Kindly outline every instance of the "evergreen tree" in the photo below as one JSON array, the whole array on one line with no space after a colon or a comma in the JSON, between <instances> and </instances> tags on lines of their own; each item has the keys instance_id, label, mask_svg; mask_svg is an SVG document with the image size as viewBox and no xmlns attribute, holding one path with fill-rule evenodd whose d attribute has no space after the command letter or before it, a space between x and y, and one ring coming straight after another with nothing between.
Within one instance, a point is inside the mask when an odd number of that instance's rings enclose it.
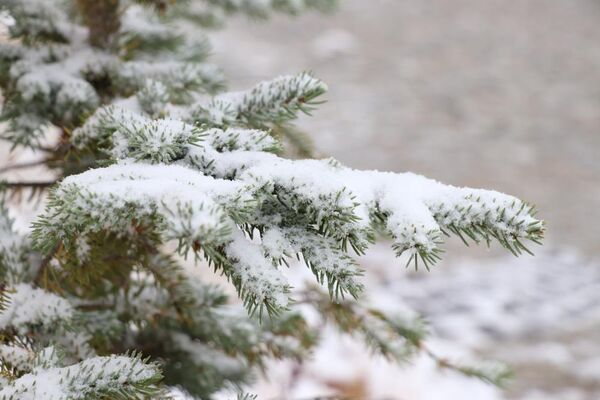
<instances>
[{"instance_id":1,"label":"evergreen tree","mask_svg":"<svg viewBox=\"0 0 600 400\"><path fill-rule=\"evenodd\" d=\"M177 386L195 398L207 398L224 387L242 387L269 358L304 358L319 338L297 308L310 307L348 333L362 338L376 352L398 361L415 352L426 351L443 366L499 384L507 375L506 370L497 367L478 369L453 364L429 352L423 341L425 330L422 322L364 307L360 301L362 271L352 255L361 255L377 238L389 237L398 256L407 253L411 265L429 268L440 258L443 236L456 235L466 242L497 242L516 255L527 251L524 241L540 242L544 223L535 217L533 207L513 197L497 192L448 186L413 174L353 170L332 159L286 159L282 143L296 144L298 154L308 153L301 133L290 124L300 113L309 113L322 101L327 85L307 72L280 77L240 92L225 92L221 70L205 61L210 49L202 30L222 24L227 16L238 12L262 19L274 12L296 14L308 9L326 11L334 7L334 0L0 0L1 9L10 20L9 39L0 46L0 82L4 97L2 117L7 123L3 138L15 147L30 148L45 155L40 162L56 173L57 181L4 182L1 187L6 195L21 190L48 191L45 210L38 216L30 235L22 236L14 230L4 202L0 204L0 366L0 399L110 399L167 398L170 388ZM205 283L180 263L187 256L204 261L233 285L246 309L229 300L220 287ZM314 273L317 286L293 289L287 282L284 268L296 256ZM47 145L49 135L56 135L55 144Z\"/></svg>"}]
</instances>

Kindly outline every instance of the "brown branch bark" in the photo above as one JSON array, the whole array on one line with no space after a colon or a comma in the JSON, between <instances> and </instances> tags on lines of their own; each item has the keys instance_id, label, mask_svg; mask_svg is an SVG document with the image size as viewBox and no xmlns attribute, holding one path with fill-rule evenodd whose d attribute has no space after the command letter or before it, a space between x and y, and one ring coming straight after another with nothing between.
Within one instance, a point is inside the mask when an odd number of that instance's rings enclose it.
<instances>
[{"instance_id":1,"label":"brown branch bark","mask_svg":"<svg viewBox=\"0 0 600 400\"><path fill-rule=\"evenodd\" d=\"M111 44L112 36L120 29L119 0L77 0L77 5L80 12L84 19L85 24L89 27L89 41L92 46L103 48L108 48Z\"/></svg>"},{"instance_id":2,"label":"brown branch bark","mask_svg":"<svg viewBox=\"0 0 600 400\"><path fill-rule=\"evenodd\" d=\"M56 181L47 181L31 182L24 181L20 182L0 182L0 187L11 189L29 188L40 189L46 188L52 186L58 182Z\"/></svg>"}]
</instances>

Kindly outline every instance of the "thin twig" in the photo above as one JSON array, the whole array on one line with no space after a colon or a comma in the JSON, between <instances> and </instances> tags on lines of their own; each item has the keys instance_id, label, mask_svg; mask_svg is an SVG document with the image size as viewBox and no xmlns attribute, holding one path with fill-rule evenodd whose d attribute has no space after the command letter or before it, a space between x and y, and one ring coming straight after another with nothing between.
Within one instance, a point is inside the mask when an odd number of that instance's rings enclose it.
<instances>
[{"instance_id":1,"label":"thin twig","mask_svg":"<svg viewBox=\"0 0 600 400\"><path fill-rule=\"evenodd\" d=\"M80 304L75 307L79 310L86 311L94 311L112 309L114 308L114 305L110 304L106 304L100 303L98 304Z\"/></svg>"},{"instance_id":2,"label":"thin twig","mask_svg":"<svg viewBox=\"0 0 600 400\"><path fill-rule=\"evenodd\" d=\"M57 148L56 147L37 145L29 145L32 149L41 151L43 152L52 153L56 152Z\"/></svg>"},{"instance_id":3,"label":"thin twig","mask_svg":"<svg viewBox=\"0 0 600 400\"><path fill-rule=\"evenodd\" d=\"M56 181L50 181L28 182L4 182L0 181L0 187L3 187L11 189L28 188L32 188L37 189L44 188L52 186L58 182Z\"/></svg>"},{"instance_id":4,"label":"thin twig","mask_svg":"<svg viewBox=\"0 0 600 400\"><path fill-rule=\"evenodd\" d=\"M49 254L46 255L42 260L39 268L36 274L34 281L40 285L42 280L46 275L47 268L49 267L51 261L57 253L62 246L62 242L58 242L54 247Z\"/></svg>"},{"instance_id":5,"label":"thin twig","mask_svg":"<svg viewBox=\"0 0 600 400\"><path fill-rule=\"evenodd\" d=\"M0 168L0 173L3 173L11 170L27 168L36 166L41 165L42 165L47 161L45 160L35 160L37 161L33 161L20 163L10 165Z\"/></svg>"},{"instance_id":6,"label":"thin twig","mask_svg":"<svg viewBox=\"0 0 600 400\"><path fill-rule=\"evenodd\" d=\"M23 144L22 146L33 149L34 150L38 150L43 152L52 153L56 151L56 150L57 149L50 146L45 146L37 144L30 143L28 144ZM4 136L0 136L0 140L1 140L12 143L14 147L15 146L17 145L13 141L8 138Z\"/></svg>"}]
</instances>

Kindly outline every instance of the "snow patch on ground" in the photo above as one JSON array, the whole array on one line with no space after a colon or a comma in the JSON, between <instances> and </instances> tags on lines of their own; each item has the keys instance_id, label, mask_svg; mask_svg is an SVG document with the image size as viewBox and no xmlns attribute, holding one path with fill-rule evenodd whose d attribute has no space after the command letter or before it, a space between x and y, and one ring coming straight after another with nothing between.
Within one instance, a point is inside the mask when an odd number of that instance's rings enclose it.
<instances>
[{"instance_id":1,"label":"snow patch on ground","mask_svg":"<svg viewBox=\"0 0 600 400\"><path fill-rule=\"evenodd\" d=\"M509 257L487 260L461 259L443 262L431 272L404 270L402 260L396 260L384 243L373 247L362 261L366 270L364 281L366 287L365 298L373 305L395 308L411 307L421 313L429 323L431 334L427 345L437 353L457 362L468 362L474 359L494 359L506 362L516 370L516 379L505 392L451 371L440 370L431 359L423 355L412 360L410 364L398 366L374 356L358 341L340 334L330 325L322 327L323 339L311 360L302 364L289 361L271 363L264 379L260 380L250 392L259 393L259 398L296 399L342 393L354 398L379 400L514 399L586 400L600 398L600 358L600 345L593 338L600 324L600 266L568 251L542 250L534 257L513 258ZM305 279L311 279L303 267L292 267L290 281L296 287ZM551 370L553 379L537 380L531 374L549 374ZM591 340L584 339L591 333Z\"/></svg>"}]
</instances>

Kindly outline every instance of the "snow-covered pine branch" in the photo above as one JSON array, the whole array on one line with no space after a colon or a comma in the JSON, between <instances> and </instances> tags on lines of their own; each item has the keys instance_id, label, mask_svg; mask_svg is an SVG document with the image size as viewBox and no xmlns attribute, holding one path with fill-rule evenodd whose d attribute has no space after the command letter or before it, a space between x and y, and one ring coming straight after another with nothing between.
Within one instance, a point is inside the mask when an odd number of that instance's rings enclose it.
<instances>
[{"instance_id":1,"label":"snow-covered pine branch","mask_svg":"<svg viewBox=\"0 0 600 400\"><path fill-rule=\"evenodd\" d=\"M526 240L537 242L543 237L543 225L530 205L503 193L445 185L414 174L354 170L333 160L285 159L291 143L299 155L311 154L307 136L290 123L301 114L310 114L328 89L325 83L306 72L261 82L245 91L225 92L222 70L205 62L210 49L203 28L221 23L231 13L263 18L274 12L293 14L306 10L330 10L336 0L203 0L189 1L139 0L0 0L0 10L9 22L9 39L0 46L0 83L4 99L1 118L8 123L1 137L16 146L41 150L60 181L53 188L31 234L16 233L4 205L0 204L0 399L142 398L164 393L163 389L175 386L198 398L209 398L221 388L244 385L269 357L303 359L317 341L316 329L295 309L298 301L331 320L344 332L357 334L378 353L396 361L424 348L422 325L355 303L362 291L361 270L353 255L361 255L382 231L393 239L397 255L409 253L409 262L422 262L428 269L439 257L444 234L478 242L495 240L516 254L526 251ZM232 283L246 307L229 303L222 289L206 283L179 262L177 255L203 259ZM287 281L285 268L294 257L303 261L326 290L315 289L303 299ZM456 367L464 373L495 381L480 370ZM0 185L0 192L20 187L18 181ZM271 318L254 317L266 310ZM161 363L146 362L141 354Z\"/></svg>"},{"instance_id":2,"label":"snow-covered pine branch","mask_svg":"<svg viewBox=\"0 0 600 400\"><path fill-rule=\"evenodd\" d=\"M101 398L128 399L159 395L160 391L156 384L160 381L162 377L158 366L143 359L139 355L96 357L87 359L79 363L64 367L57 366L42 368L34 368L32 372L22 376L0 390L0 400L26 400L30 399L61 400Z\"/></svg>"},{"instance_id":3,"label":"snow-covered pine branch","mask_svg":"<svg viewBox=\"0 0 600 400\"><path fill-rule=\"evenodd\" d=\"M220 26L224 24L226 17L232 14L244 14L254 18L267 18L275 12L283 13L293 15L297 15L304 12L314 10L322 12L331 12L336 6L339 0L204 0L191 2L181 7L174 6L172 12L177 15L181 15L203 26L210 27ZM152 0L160 3L162 0Z\"/></svg>"},{"instance_id":4,"label":"snow-covered pine branch","mask_svg":"<svg viewBox=\"0 0 600 400\"><path fill-rule=\"evenodd\" d=\"M116 164L66 178L53 194L49 207L37 228L36 238L41 248L49 249L61 240L70 248L75 238L108 230L125 237L141 230L161 234L161 241L178 240L183 251L203 252L205 257L232 280L250 309L263 306L272 311L286 308L289 288L276 265L288 257L300 253L321 282L327 282L332 293L359 295L360 285L355 278L361 273L346 251L350 246L360 255L373 240L375 226L383 226L393 240L398 256L408 251L416 265L420 259L427 268L438 259L443 235L455 234L463 239L490 242L493 238L515 254L527 250L524 240L540 241L543 233L543 223L535 217L534 209L518 199L498 192L449 186L411 173L397 174L386 172L353 170L331 160L286 160L266 151L274 147L266 132L238 128L234 131L211 128L201 129L173 119L155 120L114 109L105 109L106 119L93 119L94 128L87 134L94 137L113 129L111 155ZM249 239L257 229L267 239L258 244ZM115 124L124 115L128 120Z\"/></svg>"},{"instance_id":5,"label":"snow-covered pine branch","mask_svg":"<svg viewBox=\"0 0 600 400\"><path fill-rule=\"evenodd\" d=\"M225 93L217 96L207 103L202 102L192 105L191 118L196 124L222 127L238 124L259 128L273 122L281 123L296 118L298 112L309 113L318 102L314 101L328 89L324 83L305 72L297 75L283 76L270 81L261 82L247 91Z\"/></svg>"},{"instance_id":6,"label":"snow-covered pine branch","mask_svg":"<svg viewBox=\"0 0 600 400\"><path fill-rule=\"evenodd\" d=\"M2 8L7 9L10 15L14 20L13 24L9 26L11 36L17 37L34 38L51 38L58 41L65 40L69 37L70 31L72 24L67 15L64 8L58 6L60 2L53 0L4 0L2 3Z\"/></svg>"},{"instance_id":7,"label":"snow-covered pine branch","mask_svg":"<svg viewBox=\"0 0 600 400\"><path fill-rule=\"evenodd\" d=\"M0 331L13 330L19 333L24 334L28 332L31 326L42 326L42 329L56 328L57 324L68 324L74 315L74 309L68 301L52 293L48 293L41 289L33 287L25 283L21 283L11 288L8 297L8 306L4 309L0 315Z\"/></svg>"},{"instance_id":8,"label":"snow-covered pine branch","mask_svg":"<svg viewBox=\"0 0 600 400\"><path fill-rule=\"evenodd\" d=\"M215 143L214 147L235 145L250 150L249 144L234 144L238 142L258 141L262 143L261 150L275 152L280 151L281 147L279 143L268 138L271 128L281 130L283 134L298 135L285 124L298 117L298 113L310 113L319 102L318 98L324 94L328 87L324 83L305 72L294 75L284 76L268 81L263 82L245 91L221 94L209 99L201 99L189 105L173 104L173 91L181 93L183 89L170 87L169 76L149 75L137 71L128 74L127 81L132 82L144 78L141 88L135 96L108 106L98 108L93 115L86 120L84 124L73 131L71 140L77 148L81 150L105 146L105 143L117 129L127 130L145 120L139 114L167 119L181 120L189 124L187 129L192 130L194 126L213 127L225 130L218 139L217 131L211 136L212 140L229 141L221 144ZM246 132L243 136L237 133L236 128L246 128ZM250 134L247 128L263 129ZM161 126L161 131L168 128L165 121ZM182 79L179 73L171 76L178 76ZM124 69L131 67L131 62Z\"/></svg>"},{"instance_id":9,"label":"snow-covered pine branch","mask_svg":"<svg viewBox=\"0 0 600 400\"><path fill-rule=\"evenodd\" d=\"M221 8L228 12L242 12L257 16L266 15L272 10L287 12L293 14L301 12L312 8L324 11L330 10L336 5L336 0L269 0L265 1L261 0L206 0L206 2L212 6Z\"/></svg>"},{"instance_id":10,"label":"snow-covered pine branch","mask_svg":"<svg viewBox=\"0 0 600 400\"><path fill-rule=\"evenodd\" d=\"M5 100L2 117L10 122L10 130L3 134L6 139L22 145L31 145L42 137L47 127L53 125L68 130L74 129L109 96L126 98L134 95L139 91L145 91L147 96L168 96L171 102L193 101L193 93L205 91L213 93L223 87L223 75L217 67L197 61L205 59L207 48L204 40L186 41L168 23L147 17L150 12L138 5L127 5L120 28L115 34L116 49L106 49L89 45L87 28L71 18L65 2L54 0L28 0L24 2L11 0L0 3L0 9L7 11L14 20L9 32L23 44L8 43L0 46L0 76L3 83ZM144 59L145 52L165 51L174 47L183 50L170 54L164 61ZM148 91L148 80L159 81L168 93Z\"/></svg>"},{"instance_id":11,"label":"snow-covered pine branch","mask_svg":"<svg viewBox=\"0 0 600 400\"><path fill-rule=\"evenodd\" d=\"M16 232L13 227L13 221L10 217L6 208L4 202L0 201L0 276L3 282L14 284L20 282L32 274L32 264L36 263L35 256L31 254L29 240Z\"/></svg>"}]
</instances>

